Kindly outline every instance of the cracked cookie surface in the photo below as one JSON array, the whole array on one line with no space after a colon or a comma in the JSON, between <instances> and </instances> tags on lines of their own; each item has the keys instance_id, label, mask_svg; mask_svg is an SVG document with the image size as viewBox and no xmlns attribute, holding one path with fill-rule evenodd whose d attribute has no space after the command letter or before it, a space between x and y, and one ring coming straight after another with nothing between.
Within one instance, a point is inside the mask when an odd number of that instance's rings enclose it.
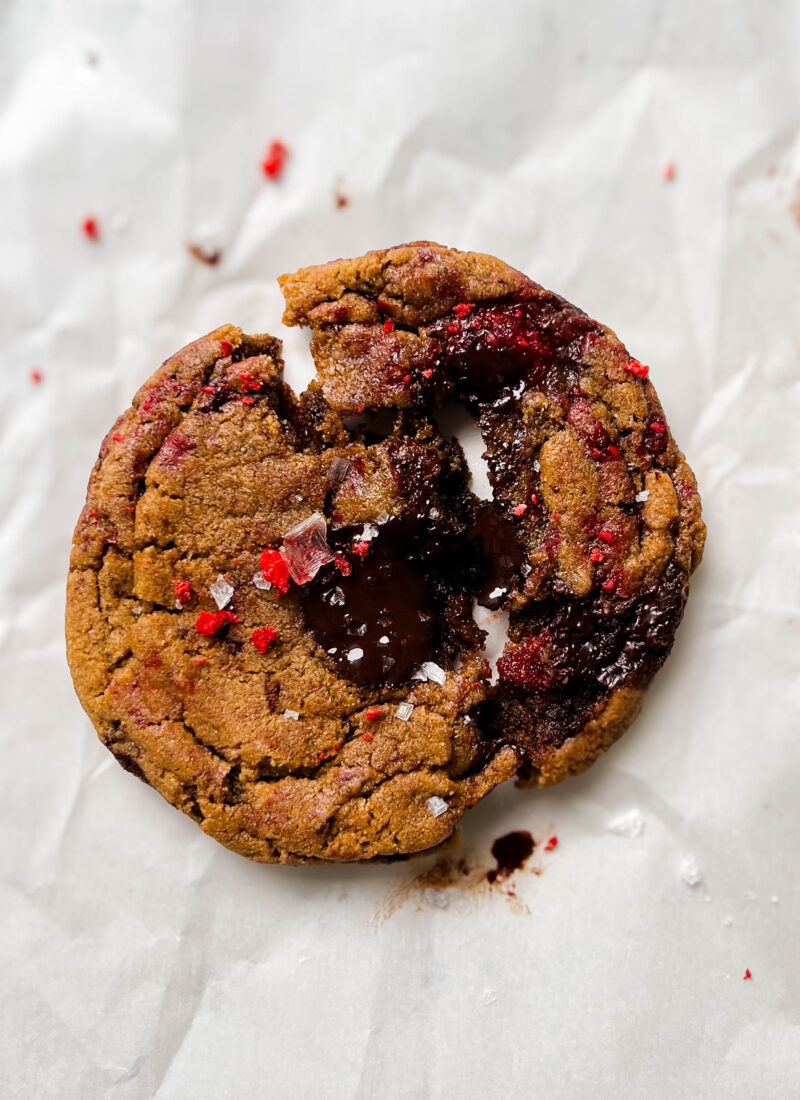
<instances>
[{"instance_id":1,"label":"cracked cookie surface","mask_svg":"<svg viewBox=\"0 0 800 1100\"><path fill-rule=\"evenodd\" d=\"M283 276L287 324L310 325L317 378L299 398L283 383L279 341L226 325L177 353L143 386L102 445L74 537L67 602L68 655L76 689L101 738L117 759L227 846L253 859L274 863L392 858L430 848L450 836L464 811L512 774L545 785L584 768L629 726L649 682L669 652L705 538L694 477L672 438L646 370L609 330L497 259L420 242ZM451 400L466 404L482 431L494 500L482 503L472 493L461 447L436 429L436 410ZM509 639L492 686L472 603L510 611Z\"/></svg>"}]
</instances>

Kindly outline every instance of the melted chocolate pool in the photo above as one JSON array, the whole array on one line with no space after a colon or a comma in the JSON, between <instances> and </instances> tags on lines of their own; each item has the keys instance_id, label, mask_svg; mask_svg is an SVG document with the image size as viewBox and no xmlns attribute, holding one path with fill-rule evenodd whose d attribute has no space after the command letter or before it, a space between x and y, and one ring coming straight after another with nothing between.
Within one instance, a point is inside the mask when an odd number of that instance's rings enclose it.
<instances>
[{"instance_id":1,"label":"melted chocolate pool","mask_svg":"<svg viewBox=\"0 0 800 1100\"><path fill-rule=\"evenodd\" d=\"M488 882L492 883L503 880L522 867L534 850L534 839L529 831L514 831L497 838L494 842L491 849L491 853L496 862L496 867L488 871L486 876Z\"/></svg>"}]
</instances>

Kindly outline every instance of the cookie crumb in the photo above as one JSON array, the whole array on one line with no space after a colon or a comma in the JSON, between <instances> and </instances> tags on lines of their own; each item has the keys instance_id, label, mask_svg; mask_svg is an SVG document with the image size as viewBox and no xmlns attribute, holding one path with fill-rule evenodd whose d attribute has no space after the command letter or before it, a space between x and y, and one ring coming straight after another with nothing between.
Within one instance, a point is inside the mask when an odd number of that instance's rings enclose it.
<instances>
[{"instance_id":1,"label":"cookie crumb","mask_svg":"<svg viewBox=\"0 0 800 1100\"><path fill-rule=\"evenodd\" d=\"M199 244L190 242L186 246L187 252L196 260L204 265L212 267L217 265L220 261L222 257L222 253L220 249L209 250Z\"/></svg>"}]
</instances>

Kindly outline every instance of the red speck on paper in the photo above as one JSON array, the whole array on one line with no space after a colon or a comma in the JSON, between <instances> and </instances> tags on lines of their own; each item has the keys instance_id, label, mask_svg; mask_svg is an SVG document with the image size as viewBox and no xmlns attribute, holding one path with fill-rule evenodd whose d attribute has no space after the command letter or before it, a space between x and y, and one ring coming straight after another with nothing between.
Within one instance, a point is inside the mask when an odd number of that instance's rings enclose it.
<instances>
[{"instance_id":1,"label":"red speck on paper","mask_svg":"<svg viewBox=\"0 0 800 1100\"><path fill-rule=\"evenodd\" d=\"M367 732L361 735L363 740L370 742L374 740L374 734Z\"/></svg>"},{"instance_id":2,"label":"red speck on paper","mask_svg":"<svg viewBox=\"0 0 800 1100\"><path fill-rule=\"evenodd\" d=\"M206 611L200 612L195 622L195 628L197 632L206 637L212 637L218 633L222 628L230 623L237 623L241 621L235 613L229 611L222 610L212 613Z\"/></svg>"},{"instance_id":3,"label":"red speck on paper","mask_svg":"<svg viewBox=\"0 0 800 1100\"><path fill-rule=\"evenodd\" d=\"M99 240L100 234L99 223L95 217L89 216L84 219L81 224L81 230L83 234L87 239L95 242Z\"/></svg>"},{"instance_id":4,"label":"red speck on paper","mask_svg":"<svg viewBox=\"0 0 800 1100\"><path fill-rule=\"evenodd\" d=\"M591 550L590 557L591 561L597 563L601 562L605 560L605 554L597 548Z\"/></svg>"},{"instance_id":5,"label":"red speck on paper","mask_svg":"<svg viewBox=\"0 0 800 1100\"><path fill-rule=\"evenodd\" d=\"M649 367L632 358L630 358L624 368L628 372L642 379L647 378L649 371Z\"/></svg>"},{"instance_id":6,"label":"red speck on paper","mask_svg":"<svg viewBox=\"0 0 800 1100\"><path fill-rule=\"evenodd\" d=\"M264 158L261 165L263 174L268 178L274 180L278 180L282 174L289 151L287 146L279 140L273 140L270 145Z\"/></svg>"},{"instance_id":7,"label":"red speck on paper","mask_svg":"<svg viewBox=\"0 0 800 1100\"><path fill-rule=\"evenodd\" d=\"M394 322L390 319L388 319L384 322L383 329L385 333L389 333L393 331L395 327Z\"/></svg>"},{"instance_id":8,"label":"red speck on paper","mask_svg":"<svg viewBox=\"0 0 800 1100\"><path fill-rule=\"evenodd\" d=\"M342 575L346 577L352 573L352 566L342 554L336 554L334 558L334 563Z\"/></svg>"},{"instance_id":9,"label":"red speck on paper","mask_svg":"<svg viewBox=\"0 0 800 1100\"><path fill-rule=\"evenodd\" d=\"M601 530L597 535L597 538L609 544L613 542L613 536L611 532L605 530Z\"/></svg>"},{"instance_id":10,"label":"red speck on paper","mask_svg":"<svg viewBox=\"0 0 800 1100\"><path fill-rule=\"evenodd\" d=\"M288 590L290 583L290 577L287 564L277 550L267 548L262 553L260 559L260 567L263 577L281 594L285 594Z\"/></svg>"},{"instance_id":11,"label":"red speck on paper","mask_svg":"<svg viewBox=\"0 0 800 1100\"><path fill-rule=\"evenodd\" d=\"M261 654L265 654L270 647L279 639L279 632L268 627L253 630L251 637L251 641L253 645Z\"/></svg>"},{"instance_id":12,"label":"red speck on paper","mask_svg":"<svg viewBox=\"0 0 800 1100\"><path fill-rule=\"evenodd\" d=\"M30 371L30 378L31 382L35 385L39 385L43 380L43 373L38 369L34 369Z\"/></svg>"},{"instance_id":13,"label":"red speck on paper","mask_svg":"<svg viewBox=\"0 0 800 1100\"><path fill-rule=\"evenodd\" d=\"M751 980L752 976L751 972L749 968L747 968L744 973L743 980Z\"/></svg>"},{"instance_id":14,"label":"red speck on paper","mask_svg":"<svg viewBox=\"0 0 800 1100\"><path fill-rule=\"evenodd\" d=\"M219 343L219 349L221 357L226 357L232 354L233 346L231 342L225 339L221 339Z\"/></svg>"},{"instance_id":15,"label":"red speck on paper","mask_svg":"<svg viewBox=\"0 0 800 1100\"><path fill-rule=\"evenodd\" d=\"M369 551L369 541L354 541L351 547L352 552L361 557L365 557Z\"/></svg>"},{"instance_id":16,"label":"red speck on paper","mask_svg":"<svg viewBox=\"0 0 800 1100\"><path fill-rule=\"evenodd\" d=\"M544 851L551 851L558 846L558 838L556 835L552 835L547 841L544 846Z\"/></svg>"},{"instance_id":17,"label":"red speck on paper","mask_svg":"<svg viewBox=\"0 0 800 1100\"><path fill-rule=\"evenodd\" d=\"M192 591L190 582L184 579L176 579L173 583L173 587L176 598L181 604L186 604L192 597Z\"/></svg>"},{"instance_id":18,"label":"red speck on paper","mask_svg":"<svg viewBox=\"0 0 800 1100\"><path fill-rule=\"evenodd\" d=\"M676 167L674 161L669 161L664 164L661 170L662 178L666 181L670 182L675 179L676 171Z\"/></svg>"},{"instance_id":19,"label":"red speck on paper","mask_svg":"<svg viewBox=\"0 0 800 1100\"><path fill-rule=\"evenodd\" d=\"M460 320L464 320L474 308L474 303L461 303L463 304L458 304L453 307L453 311Z\"/></svg>"},{"instance_id":20,"label":"red speck on paper","mask_svg":"<svg viewBox=\"0 0 800 1100\"><path fill-rule=\"evenodd\" d=\"M527 510L527 504L520 504L513 509L513 514L516 516L522 516Z\"/></svg>"},{"instance_id":21,"label":"red speck on paper","mask_svg":"<svg viewBox=\"0 0 800 1100\"><path fill-rule=\"evenodd\" d=\"M366 720L371 721L377 720L383 718L385 714L383 707L371 707L364 711L364 716Z\"/></svg>"}]
</instances>

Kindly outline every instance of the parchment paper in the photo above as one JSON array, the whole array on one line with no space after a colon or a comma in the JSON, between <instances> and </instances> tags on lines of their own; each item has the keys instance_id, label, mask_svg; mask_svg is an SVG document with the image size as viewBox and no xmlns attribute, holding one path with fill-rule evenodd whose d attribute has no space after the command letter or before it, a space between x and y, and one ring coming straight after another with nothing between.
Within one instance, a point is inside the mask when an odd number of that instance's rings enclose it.
<instances>
[{"instance_id":1,"label":"parchment paper","mask_svg":"<svg viewBox=\"0 0 800 1100\"><path fill-rule=\"evenodd\" d=\"M800 848L800 310L800 37L798 4L683 0L368 3L0 0L0 447L0 665L2 672L0 835L0 1090L5 1097L219 1098L707 1098L796 1097L800 1090L797 855ZM181 344L225 321L284 336L291 382L311 375L304 335L281 330L276 275L309 263L420 237L498 254L612 326L650 369L676 435L698 475L711 534L677 644L634 729L586 775L545 793L502 788L467 818L458 850L469 874L409 885L432 861L373 867L302 869L259 867L225 851L109 758L74 698L64 658L62 619L69 541L101 437L140 383ZM502 889L480 885L493 839L510 829L529 829L539 843L528 866ZM259 165L273 137L291 148L281 181L264 178ZM215 267L190 257L187 241L222 251ZM96 243L80 232L87 215L100 225Z\"/></svg>"}]
</instances>

